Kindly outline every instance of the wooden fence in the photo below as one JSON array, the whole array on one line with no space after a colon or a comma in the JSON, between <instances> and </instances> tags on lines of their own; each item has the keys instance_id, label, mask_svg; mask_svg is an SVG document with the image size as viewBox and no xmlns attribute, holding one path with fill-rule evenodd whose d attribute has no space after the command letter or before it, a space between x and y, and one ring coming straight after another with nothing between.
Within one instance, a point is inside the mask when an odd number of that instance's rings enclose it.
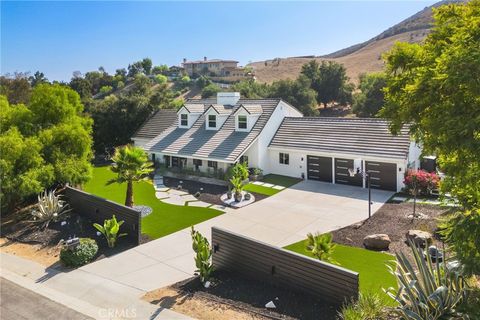
<instances>
[{"instance_id":1,"label":"wooden fence","mask_svg":"<svg viewBox=\"0 0 480 320\"><path fill-rule=\"evenodd\" d=\"M121 228L122 232L126 232L128 237L132 239L137 244L139 244L141 231L141 213L133 209L97 196L91 194L71 187L65 187L64 194L67 200L74 212L80 215L88 217L92 222L96 222L103 225L104 219L110 219L114 214L118 220L124 220L124 223Z\"/></svg>"},{"instance_id":2,"label":"wooden fence","mask_svg":"<svg viewBox=\"0 0 480 320\"><path fill-rule=\"evenodd\" d=\"M342 303L346 300L358 297L359 283L359 276L356 272L273 246L216 227L212 227L213 264L215 269L235 272L247 277L254 278L279 286L286 286L294 290L308 293L320 299L335 303Z\"/></svg>"}]
</instances>

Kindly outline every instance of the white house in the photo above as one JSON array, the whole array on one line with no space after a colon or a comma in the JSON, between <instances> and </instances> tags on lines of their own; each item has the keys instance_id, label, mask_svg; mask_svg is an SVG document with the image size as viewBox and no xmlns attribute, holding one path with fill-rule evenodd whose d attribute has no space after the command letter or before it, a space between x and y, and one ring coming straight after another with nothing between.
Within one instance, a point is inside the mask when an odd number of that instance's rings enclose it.
<instances>
[{"instance_id":1,"label":"white house","mask_svg":"<svg viewBox=\"0 0 480 320\"><path fill-rule=\"evenodd\" d=\"M152 157L154 161L164 163L170 167L188 167L203 171L210 170L227 170L229 166L239 161L247 162L249 166L261 168L266 175L270 173L321 181L354 185L365 188L365 181L360 175L351 178L348 170L354 167L354 162L359 166L358 170L370 173L372 187L389 190L398 191L402 188L405 170L410 167L419 168L420 149L410 139L407 128L403 129L398 136L391 135L386 120L375 119L305 117L294 107L279 99L241 99L239 93L225 92L218 94L216 99L190 99L174 115L172 111L162 110L149 119L132 138L136 145L142 146Z\"/></svg>"}]
</instances>

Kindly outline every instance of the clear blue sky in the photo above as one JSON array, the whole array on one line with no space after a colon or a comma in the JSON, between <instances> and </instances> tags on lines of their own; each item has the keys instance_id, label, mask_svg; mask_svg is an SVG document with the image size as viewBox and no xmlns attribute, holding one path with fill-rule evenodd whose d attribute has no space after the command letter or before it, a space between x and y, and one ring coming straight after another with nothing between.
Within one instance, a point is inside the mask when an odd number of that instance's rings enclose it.
<instances>
[{"instance_id":1,"label":"clear blue sky","mask_svg":"<svg viewBox=\"0 0 480 320\"><path fill-rule=\"evenodd\" d=\"M69 80L74 70L85 72L103 66L109 73L145 57L150 57L155 64L179 65L184 57L190 59L213 58L236 59L243 65L251 61L299 55L322 55L367 40L436 1L401 1L271 2L70 2L13 2L1 1L1 73L40 70L51 80Z\"/></svg>"}]
</instances>

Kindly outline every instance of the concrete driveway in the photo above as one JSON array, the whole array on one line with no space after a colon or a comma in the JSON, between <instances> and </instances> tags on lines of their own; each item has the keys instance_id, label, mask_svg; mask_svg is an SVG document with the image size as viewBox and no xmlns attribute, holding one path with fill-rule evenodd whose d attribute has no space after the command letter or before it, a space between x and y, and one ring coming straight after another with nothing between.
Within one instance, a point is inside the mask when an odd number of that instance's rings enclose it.
<instances>
[{"instance_id":1,"label":"concrete driveway","mask_svg":"<svg viewBox=\"0 0 480 320\"><path fill-rule=\"evenodd\" d=\"M195 226L196 229L209 238L211 237L211 227L215 226L224 228L276 246L284 246L305 239L308 232L328 232L363 220L368 217L368 190L357 187L309 181L303 181L270 197L240 209L227 209L226 213ZM137 294L166 286L191 277L195 269L189 229L184 229L175 233L147 243L109 258L87 265L77 270L97 276L138 291ZM373 201L372 212L376 211L392 196L392 192L372 190Z\"/></svg>"}]
</instances>

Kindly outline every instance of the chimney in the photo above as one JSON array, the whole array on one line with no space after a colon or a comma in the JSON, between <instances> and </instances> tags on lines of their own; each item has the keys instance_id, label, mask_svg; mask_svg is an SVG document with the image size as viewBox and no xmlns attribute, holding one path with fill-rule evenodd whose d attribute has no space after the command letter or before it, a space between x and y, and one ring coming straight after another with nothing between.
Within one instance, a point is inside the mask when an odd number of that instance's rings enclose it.
<instances>
[{"instance_id":1,"label":"chimney","mask_svg":"<svg viewBox=\"0 0 480 320\"><path fill-rule=\"evenodd\" d=\"M204 57L204 61L207 61L207 57L205 55Z\"/></svg>"},{"instance_id":2,"label":"chimney","mask_svg":"<svg viewBox=\"0 0 480 320\"><path fill-rule=\"evenodd\" d=\"M222 105L232 105L232 106L236 104L240 98L240 93L238 92L218 92L217 95L217 104Z\"/></svg>"},{"instance_id":3,"label":"chimney","mask_svg":"<svg viewBox=\"0 0 480 320\"><path fill-rule=\"evenodd\" d=\"M187 59L185 58L183 58L183 63L186 63L187 61Z\"/></svg>"}]
</instances>

